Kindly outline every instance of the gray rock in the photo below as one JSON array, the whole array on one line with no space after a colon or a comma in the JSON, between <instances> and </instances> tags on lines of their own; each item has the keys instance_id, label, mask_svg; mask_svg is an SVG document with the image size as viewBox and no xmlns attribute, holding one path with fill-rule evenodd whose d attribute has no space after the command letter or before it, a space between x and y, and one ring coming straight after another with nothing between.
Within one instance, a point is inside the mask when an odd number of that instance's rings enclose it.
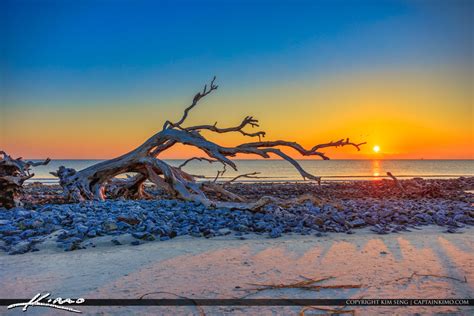
<instances>
[{"instance_id":1,"label":"gray rock","mask_svg":"<svg viewBox=\"0 0 474 316\"><path fill-rule=\"evenodd\" d=\"M122 243L116 239L112 239L111 242L115 245L122 245Z\"/></svg>"},{"instance_id":2,"label":"gray rock","mask_svg":"<svg viewBox=\"0 0 474 316\"><path fill-rule=\"evenodd\" d=\"M231 230L227 228L220 228L222 229L218 229L217 233L220 235L227 235L231 234Z\"/></svg>"},{"instance_id":3,"label":"gray rock","mask_svg":"<svg viewBox=\"0 0 474 316\"><path fill-rule=\"evenodd\" d=\"M272 229L269 235L272 238L276 238L281 237L282 233L282 232L280 228L275 228L273 229Z\"/></svg>"},{"instance_id":4,"label":"gray rock","mask_svg":"<svg viewBox=\"0 0 474 316\"><path fill-rule=\"evenodd\" d=\"M352 227L356 227L355 228L364 226L367 223L362 219L358 218L354 220L349 222L349 223Z\"/></svg>"},{"instance_id":5,"label":"gray rock","mask_svg":"<svg viewBox=\"0 0 474 316\"><path fill-rule=\"evenodd\" d=\"M107 221L105 222L104 222L102 226L103 226L103 228L107 231L112 231L117 230L118 227L116 223L111 221Z\"/></svg>"},{"instance_id":6,"label":"gray rock","mask_svg":"<svg viewBox=\"0 0 474 316\"><path fill-rule=\"evenodd\" d=\"M9 255L13 255L26 253L26 252L30 251L33 243L31 242L26 241L22 241L14 245L10 248Z\"/></svg>"},{"instance_id":7,"label":"gray rock","mask_svg":"<svg viewBox=\"0 0 474 316\"><path fill-rule=\"evenodd\" d=\"M152 241L150 240L155 240L155 237L149 233L147 232L135 232L131 235L135 238L143 240L147 240Z\"/></svg>"}]
</instances>

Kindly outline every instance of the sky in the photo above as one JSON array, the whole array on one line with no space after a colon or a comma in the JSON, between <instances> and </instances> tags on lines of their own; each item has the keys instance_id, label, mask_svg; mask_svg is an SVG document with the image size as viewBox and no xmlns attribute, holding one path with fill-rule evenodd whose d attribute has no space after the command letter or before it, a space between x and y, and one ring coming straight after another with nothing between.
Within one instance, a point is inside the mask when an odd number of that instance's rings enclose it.
<instances>
[{"instance_id":1,"label":"sky","mask_svg":"<svg viewBox=\"0 0 474 316\"><path fill-rule=\"evenodd\" d=\"M356 142L367 142L360 152L350 148L329 149L325 153L337 159L474 159L474 42L473 29L474 1L447 0L373 1L340 0L330 1L235 1L142 1L2 0L0 4L0 148L15 156L64 159L111 158L129 151L160 130L167 119L178 120L196 92L216 74L219 89L201 101L190 114L188 124L212 124L217 121L219 127L238 125L243 117L252 115L259 119L261 128L267 132L266 140L282 139L299 142L306 147L347 137ZM238 134L204 135L227 147L254 140ZM178 146L161 156L165 158L184 158L200 154L198 150L184 146ZM378 154L372 150L374 146L380 146Z\"/></svg>"}]
</instances>

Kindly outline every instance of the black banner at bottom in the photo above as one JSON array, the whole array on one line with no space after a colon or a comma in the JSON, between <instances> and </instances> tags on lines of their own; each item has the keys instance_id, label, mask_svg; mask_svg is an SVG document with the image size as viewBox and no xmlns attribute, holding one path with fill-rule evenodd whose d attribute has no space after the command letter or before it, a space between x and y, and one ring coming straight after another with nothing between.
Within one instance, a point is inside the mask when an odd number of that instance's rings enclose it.
<instances>
[{"instance_id":1,"label":"black banner at bottom","mask_svg":"<svg viewBox=\"0 0 474 316\"><path fill-rule=\"evenodd\" d=\"M474 299L289 299L280 298L276 299L188 299L184 298L180 299L84 299L80 299L81 304L75 298L76 304L62 304L62 306L159 306L254 306L474 306ZM27 303L32 299L0 299L0 306L8 306L14 304Z\"/></svg>"}]
</instances>

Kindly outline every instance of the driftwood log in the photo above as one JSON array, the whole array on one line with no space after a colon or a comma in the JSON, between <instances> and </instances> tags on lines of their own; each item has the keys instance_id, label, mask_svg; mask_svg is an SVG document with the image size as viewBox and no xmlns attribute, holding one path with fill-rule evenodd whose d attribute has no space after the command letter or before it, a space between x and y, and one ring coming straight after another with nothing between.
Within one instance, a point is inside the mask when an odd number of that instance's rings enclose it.
<instances>
[{"instance_id":1,"label":"driftwood log","mask_svg":"<svg viewBox=\"0 0 474 316\"><path fill-rule=\"evenodd\" d=\"M39 162L25 161L21 157L14 159L3 151L0 151L0 207L11 208L21 205L20 196L23 183L28 179L32 178L35 174L30 172L32 167L48 164L50 160L49 158L44 161Z\"/></svg>"},{"instance_id":2,"label":"driftwood log","mask_svg":"<svg viewBox=\"0 0 474 316\"><path fill-rule=\"evenodd\" d=\"M224 207L239 209L255 209L268 202L269 198L264 197L259 201L251 203L225 189L225 186L214 181L225 172L225 166L237 170L235 163L230 159L238 154L256 155L263 158L268 158L272 155L280 157L293 165L303 178L320 182L320 178L305 171L298 162L283 152L280 148L289 148L295 150L304 156L316 156L326 160L330 159L320 150L324 148L350 145L358 149L363 143L353 143L348 139L316 145L307 150L298 143L281 140L271 141L262 141L261 138L265 136L265 131L249 132L245 131L245 127L258 127L258 120L250 116L245 117L237 126L224 128L218 127L217 122L212 125L183 126L191 110L205 97L217 89L214 77L209 86L205 85L203 90L195 95L190 105L186 108L181 118L177 122L166 121L162 129L134 150L119 157L99 163L79 171L61 166L53 175L58 177L66 196L75 201L92 200L104 200L107 194L136 198L146 198L147 196L143 188L146 180L148 180L174 197L185 200L198 202L207 206ZM196 177L182 170L187 162L178 167L174 167L157 157L177 143L193 146L198 148L205 152L209 158L192 158L212 162L219 162L224 166L224 170L212 181L196 181ZM217 133L225 133L236 132L248 137L256 138L260 141L244 143L234 147L225 147L208 140L201 135L201 131L209 131ZM125 179L118 179L114 177L125 173L136 173L136 175ZM214 196L219 196L219 201L208 198L210 194Z\"/></svg>"}]
</instances>

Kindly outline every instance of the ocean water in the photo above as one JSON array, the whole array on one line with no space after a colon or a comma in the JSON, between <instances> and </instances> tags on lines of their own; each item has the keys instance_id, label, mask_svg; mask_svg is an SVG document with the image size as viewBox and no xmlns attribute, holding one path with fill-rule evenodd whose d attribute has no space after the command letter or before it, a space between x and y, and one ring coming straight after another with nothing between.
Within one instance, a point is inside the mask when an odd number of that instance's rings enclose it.
<instances>
[{"instance_id":1,"label":"ocean water","mask_svg":"<svg viewBox=\"0 0 474 316\"><path fill-rule=\"evenodd\" d=\"M304 169L314 175L322 177L323 181L357 180L378 179L386 177L386 173L390 172L399 178L423 177L428 178L454 178L462 176L474 176L474 160L331 160L327 161L319 160L300 160L299 162ZM301 177L292 165L282 160L234 160L238 168L237 172L228 167L226 172L221 179L230 179L239 174L255 172L260 172L258 179L252 181L302 181ZM48 173L57 170L60 165L80 170L99 162L102 160L53 160L46 166L35 167L33 171L36 175L29 181L39 181L45 183L56 182L56 178ZM204 176L208 178L214 178L218 170L222 169L222 165L218 163L199 162L193 161L182 169L191 174ZM184 160L165 160L173 166L179 166ZM249 179L242 179L242 181L250 181Z\"/></svg>"}]
</instances>

